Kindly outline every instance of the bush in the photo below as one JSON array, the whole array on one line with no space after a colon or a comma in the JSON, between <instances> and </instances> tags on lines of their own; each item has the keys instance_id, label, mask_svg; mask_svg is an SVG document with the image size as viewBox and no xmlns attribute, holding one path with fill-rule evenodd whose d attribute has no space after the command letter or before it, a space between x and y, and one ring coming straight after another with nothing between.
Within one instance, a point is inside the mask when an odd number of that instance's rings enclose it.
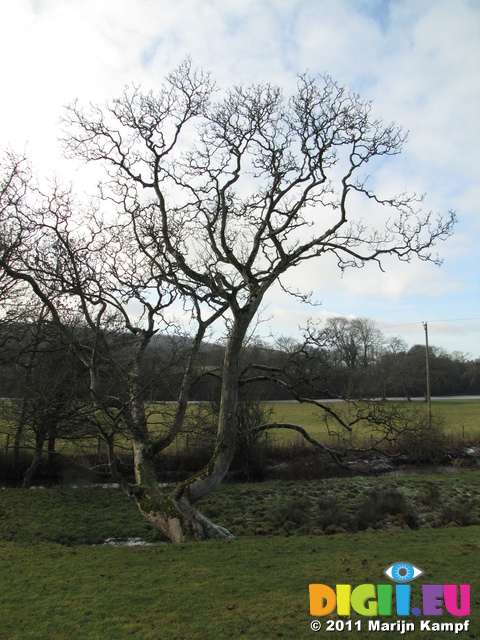
<instances>
[{"instance_id":1,"label":"bush","mask_svg":"<svg viewBox=\"0 0 480 640\"><path fill-rule=\"evenodd\" d=\"M267 473L267 455L269 447L269 434L259 431L252 431L253 428L269 421L272 410L268 405L251 397L246 397L239 402L237 408L237 432L234 456L229 470L237 480L251 482L264 481ZM218 419L219 406L218 399L211 401L207 404L200 404L195 407L195 412L191 417L186 441L188 453L202 461L200 467L207 463L213 453Z\"/></svg>"},{"instance_id":2,"label":"bush","mask_svg":"<svg viewBox=\"0 0 480 640\"><path fill-rule=\"evenodd\" d=\"M478 519L480 515L480 506L478 500L471 500L463 501L457 500L459 501L454 501L444 506L441 512L440 517L444 524L448 524L453 522L461 526L468 526Z\"/></svg>"},{"instance_id":3,"label":"bush","mask_svg":"<svg viewBox=\"0 0 480 640\"><path fill-rule=\"evenodd\" d=\"M287 528L292 528L292 525L297 525L299 526L307 524L310 520L310 515L311 503L309 499L305 497L300 498L292 498L284 502L275 508L272 513L272 522L277 526L283 526Z\"/></svg>"},{"instance_id":4,"label":"bush","mask_svg":"<svg viewBox=\"0 0 480 640\"><path fill-rule=\"evenodd\" d=\"M424 463L437 464L445 458L446 438L443 424L437 419L432 421L430 426L426 417L421 417L416 424L402 434L398 440L398 447L407 455L409 459L418 463Z\"/></svg>"},{"instance_id":5,"label":"bush","mask_svg":"<svg viewBox=\"0 0 480 640\"><path fill-rule=\"evenodd\" d=\"M399 524L405 524L414 529L418 524L417 519L413 505L409 502L403 494L395 490L390 490L384 493L377 490L372 490L368 495L364 497L356 513L355 517L357 528L364 530L370 527L375 527L385 519L389 515L394 516L398 516Z\"/></svg>"},{"instance_id":6,"label":"bush","mask_svg":"<svg viewBox=\"0 0 480 640\"><path fill-rule=\"evenodd\" d=\"M336 527L341 527L346 530L352 529L353 523L353 518L343 506L338 503L338 501L331 497L320 498L317 504L320 513L316 520L316 524L325 531L329 530L333 531Z\"/></svg>"}]
</instances>

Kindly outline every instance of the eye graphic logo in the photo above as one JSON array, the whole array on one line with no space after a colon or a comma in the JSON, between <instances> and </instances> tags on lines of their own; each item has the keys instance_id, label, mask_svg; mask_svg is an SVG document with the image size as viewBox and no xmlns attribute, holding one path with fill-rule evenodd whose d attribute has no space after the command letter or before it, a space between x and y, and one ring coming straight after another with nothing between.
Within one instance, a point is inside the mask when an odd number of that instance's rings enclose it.
<instances>
[{"instance_id":1,"label":"eye graphic logo","mask_svg":"<svg viewBox=\"0 0 480 640\"><path fill-rule=\"evenodd\" d=\"M391 580L398 583L407 583L415 579L424 574L424 571L417 567L417 566L407 562L395 562L384 570L384 574Z\"/></svg>"}]
</instances>

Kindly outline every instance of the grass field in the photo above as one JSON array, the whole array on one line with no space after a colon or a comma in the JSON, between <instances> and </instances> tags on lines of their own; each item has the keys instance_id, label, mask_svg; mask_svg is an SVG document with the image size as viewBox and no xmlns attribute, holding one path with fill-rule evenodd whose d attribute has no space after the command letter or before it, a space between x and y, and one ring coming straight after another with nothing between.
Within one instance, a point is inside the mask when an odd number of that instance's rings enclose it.
<instances>
[{"instance_id":1,"label":"grass field","mask_svg":"<svg viewBox=\"0 0 480 640\"><path fill-rule=\"evenodd\" d=\"M319 633L312 632L308 587L311 583L360 585L389 583L383 572L394 561L409 561L426 573L412 584L412 606L421 606L421 584L471 584L471 609L469 631L451 632L420 631L421 617L402 618L415 624L415 631L404 634L412 639L480 638L480 471L428 476L350 478L222 486L202 501L201 510L216 522L229 528L236 537L228 541L169 545L142 518L133 504L120 491L101 489L9 489L0 491L0 640L123 640L134 637L143 640L250 640L332 638L404 638L400 631L368 631L368 618L353 614L351 621L362 626L340 631L347 619L327 616ZM480 436L480 401L443 400L433 403L433 412L443 415L446 431L461 438L463 425L465 440ZM317 437L322 437L323 420L311 406L277 402L273 419L303 424ZM148 542L149 546L110 546L103 543L113 537L117 542L135 538ZM432 622L458 622L463 620L446 613ZM327 631L327 620L339 625L339 630ZM381 617L381 622L395 622L397 615Z\"/></svg>"},{"instance_id":2,"label":"grass field","mask_svg":"<svg viewBox=\"0 0 480 640\"><path fill-rule=\"evenodd\" d=\"M466 442L480 437L480 399L470 400L455 400L443 399L432 402L432 416L440 418L446 433L460 439L464 438ZM271 421L295 423L306 428L313 437L324 441L328 439L327 429L323 417L323 411L311 405L292 402L278 402L267 405L273 408ZM82 443L62 442L59 438L56 448L67 456L80 451L85 454L96 452L97 446L97 439L93 438ZM158 429L158 424L163 420L166 411L172 411L171 405L152 405L151 426L154 431ZM300 434L286 430L276 430L269 433L269 437L277 442L284 443L301 439ZM0 450L7 450L7 432L13 434L9 438L10 447L13 441L14 426L8 426L0 421ZM427 407L425 403L416 401L411 403L402 403L409 409L427 413ZM172 451L185 449L187 440L185 436L181 435L171 447ZM129 451L131 445L119 436L116 445ZM342 403L335 403L335 410L345 411L345 407L342 408ZM198 411L198 405L192 405L190 411Z\"/></svg>"},{"instance_id":3,"label":"grass field","mask_svg":"<svg viewBox=\"0 0 480 640\"><path fill-rule=\"evenodd\" d=\"M424 583L470 583L472 591L470 629L458 638L479 638L479 601L480 579L475 568L480 550L480 527L464 529L401 533L393 536L384 533L316 538L246 539L174 546L164 544L140 548L78 547L72 548L46 543L26 547L17 543L0 543L1 584L0 588L1 624L0 637L6 640L63 640L77 638L83 640L121 640L133 637L143 640L226 640L234 639L268 640L280 637L291 640L345 636L340 633L329 633L324 629L316 636L310 628L308 584L312 583L337 584L387 583L382 571L395 560L404 559L425 570ZM431 639L454 636L419 631L419 619L413 618L418 629L407 637ZM367 619L355 615L352 620L361 620L363 631L353 633L356 638L378 638L378 633L367 631ZM412 591L412 603L419 604L420 584L415 582ZM379 637L400 638L401 634L393 632ZM458 622L447 613L440 621ZM397 616L381 618L393 622Z\"/></svg>"},{"instance_id":4,"label":"grass field","mask_svg":"<svg viewBox=\"0 0 480 640\"><path fill-rule=\"evenodd\" d=\"M471 584L470 630L459 634L419 631L422 618L407 617L417 628L406 637L431 640L449 637L480 638L480 525L461 527L453 520L439 529L428 525L418 530L391 525L390 529L330 535L306 534L277 525L274 535L255 535L255 531L226 541L174 545L158 541L131 502L118 491L102 489L70 490L55 488L30 490L15 489L0 491L0 639L5 640L122 640L134 637L143 640L269 640L281 637L290 640L337 637L374 638L401 638L401 632L368 632L368 618L353 614L352 621L361 623L361 630L327 632L326 620L338 621L335 615L322 619L323 629L316 634L310 629L309 583L338 584L389 583L382 571L395 561L410 561L426 573L412 584L412 606L421 606L421 584ZM480 501L480 471L454 474L407 478L369 479L363 489L356 479L319 481L315 483L270 483L266 485L231 485L220 487L204 504L205 510L217 510L215 521L231 525L237 511L260 522L268 510L268 503L276 499L282 504L294 496L298 502L306 496L320 504L325 495L352 503L372 488L382 493L394 488L421 504L424 514L447 503L473 501L478 508ZM142 547L106 546L100 543L106 538L138 537L156 543ZM453 623L465 620L446 614L432 621ZM380 618L384 623L399 619L394 615Z\"/></svg>"},{"instance_id":5,"label":"grass field","mask_svg":"<svg viewBox=\"0 0 480 640\"><path fill-rule=\"evenodd\" d=\"M465 437L466 440L480 437L480 400L455 400L444 399L432 401L432 416L440 418L447 433L460 438ZM272 419L281 422L289 422L302 425L307 429L313 437L321 440L328 437L322 410L317 408L312 405L286 402L273 403L273 412ZM281 442L301 437L297 434L286 431L278 431L275 435ZM411 403L401 403L409 408L427 413L427 404L416 401ZM335 403L334 408L342 405Z\"/></svg>"}]
</instances>

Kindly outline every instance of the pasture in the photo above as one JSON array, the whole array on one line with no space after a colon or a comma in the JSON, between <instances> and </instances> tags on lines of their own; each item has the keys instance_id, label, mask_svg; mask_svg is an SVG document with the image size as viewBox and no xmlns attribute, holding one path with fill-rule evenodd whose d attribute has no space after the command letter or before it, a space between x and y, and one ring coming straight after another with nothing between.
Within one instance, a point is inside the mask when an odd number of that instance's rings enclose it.
<instances>
[{"instance_id":1,"label":"pasture","mask_svg":"<svg viewBox=\"0 0 480 640\"><path fill-rule=\"evenodd\" d=\"M445 399L432 400L432 418L439 419L447 434L457 438L465 437L465 439L476 438L480 437L480 399ZM281 422L291 422L304 426L314 438L322 440L328 437L324 419L324 411L310 404L302 404L294 402L278 402L272 404L273 410L272 419ZM427 416L427 404L421 401L415 401L410 403L402 401L398 403L412 411L418 411ZM278 437L284 440L300 437L298 435L287 431L278 431ZM334 403L330 405L344 414L347 410L346 403Z\"/></svg>"},{"instance_id":2,"label":"pasture","mask_svg":"<svg viewBox=\"0 0 480 640\"><path fill-rule=\"evenodd\" d=\"M462 400L442 399L432 401L432 415L435 420L439 420L446 434L456 440L463 440L467 443L475 441L480 437L480 399L470 399ZM270 421L294 423L302 426L315 438L322 441L328 441L329 437L324 418L324 411L313 405L294 402L265 402L265 407L271 411ZM95 436L81 440L57 439L57 450L66 455L76 454L91 455L104 448ZM189 436L181 434L171 446L171 451L179 452L186 449L194 439L191 434L197 424L201 424L204 416L202 404L190 404L187 416L187 429ZM151 403L148 408L150 426L153 432L162 433L172 418L173 404ZM0 416L0 451L7 453L13 444L13 436L16 426L15 421L9 422ZM302 440L300 434L290 430L276 429L269 432L268 436L271 441L279 443L287 443ZM427 416L427 406L424 402L417 401L410 403L404 402L394 403L405 407L407 411L419 411L421 415ZM348 417L349 409L347 403L337 402L330 405L344 417ZM116 444L119 449L128 451L131 444L120 434L116 439ZM369 433L368 427L362 426L362 435L368 437ZM24 442L27 449L32 447L28 437Z\"/></svg>"},{"instance_id":3,"label":"pasture","mask_svg":"<svg viewBox=\"0 0 480 640\"><path fill-rule=\"evenodd\" d=\"M459 638L480 638L480 578L477 571L480 548L480 525L461 526L454 520L436 525L427 515L437 515L447 504L472 502L472 523L479 515L480 475L477 471L410 478L366 479L330 480L307 483L277 483L222 486L201 507L240 535L231 540L175 545L161 541L137 513L133 504L118 491L103 489L12 489L0 491L0 606L2 611L0 637L6 640L125 639L135 637L144 640L226 640L244 638L251 640L283 638L293 640L344 636L346 632L327 633L324 618L322 631L314 635L310 625L308 584L383 584L389 580L382 573L393 561L410 561L426 573L412 584L412 607L421 603L421 584L471 584L470 629ZM272 533L256 532L268 514L276 513L271 503L311 501L311 510L323 506L328 495L340 505L354 502L374 489L381 492L400 491L415 505L418 516L425 522L418 529L394 522L386 513L384 524L351 533L326 534L318 529L302 533L300 524L284 527L278 518ZM361 623L363 630L351 632L358 638L379 638L378 632L368 631L368 618L353 613L350 620ZM122 540L138 537L153 544L149 546L108 546L106 538ZM438 633L419 630L421 618L410 617L417 627L407 637L431 640L441 637ZM243 530L233 522L239 513L255 521L255 527ZM456 622L460 619L446 614L435 621ZM399 631L388 632L388 638L404 637ZM395 622L396 614L381 620Z\"/></svg>"},{"instance_id":4,"label":"pasture","mask_svg":"<svg viewBox=\"0 0 480 640\"><path fill-rule=\"evenodd\" d=\"M432 418L443 430L445 434L452 442L469 444L477 442L480 437L480 398L472 399L445 399L432 400ZM325 410L309 403L288 402L264 402L266 410L271 411L269 422L287 423L299 425L306 429L312 437L323 442L337 443L337 435L329 435L325 419ZM284 429L275 429L267 431L270 442L282 444L303 441L302 435L292 430ZM160 425L171 410L169 405L156 404L151 406L151 425L154 430L162 431ZM416 400L412 402L398 401L393 402L395 407L404 408L407 414L417 412L426 419L428 411L426 402ZM354 409L345 402L333 402L325 401L326 405L331 407L346 421L354 417ZM179 452L186 449L192 440L191 436L181 435L171 447L171 451ZM202 419L202 405L190 405L189 416L192 423L199 423ZM371 431L368 425L360 423L354 430L357 435L368 441ZM332 421L332 426L341 432L341 428L336 427ZM382 406L387 406L390 404L387 400Z\"/></svg>"},{"instance_id":5,"label":"pasture","mask_svg":"<svg viewBox=\"0 0 480 640\"><path fill-rule=\"evenodd\" d=\"M358 639L380 637L379 633L368 629L368 619L352 612L353 631L339 630L349 619L332 616L322 619L323 629L316 634L310 629L309 584L385 584L384 569L397 560L412 562L426 572L423 577L412 584L412 607L421 604L421 584L471 584L470 629L451 637L480 638L480 579L477 567L480 550L480 470L435 475L333 478L307 481L274 481L255 484L224 484L202 501L200 511L235 534L231 540L175 545L166 542L139 514L133 503L118 490L100 488L0 489L0 639L5 640L83 640L140 638L144 640L302 639L339 637L352 632ZM480 407L479 400L443 400L432 403L434 415L442 416L446 432L464 443L478 442ZM290 403L275 403L272 420L301 423L318 439L327 437L322 414L312 406ZM440 633L419 630L423 617L408 617L416 625L408 638L438 639ZM274 437L284 443L299 437L295 433L277 431ZM84 442L83 452L95 452L96 441ZM433 621L459 622L448 613ZM405 636L399 629L385 636L394 639ZM381 619L390 623L399 619L395 613ZM424 403L411 403L411 408L426 411ZM326 620L339 627L329 634ZM156 406L157 415L162 416L161 404ZM66 451L72 443L59 443Z\"/></svg>"}]
</instances>

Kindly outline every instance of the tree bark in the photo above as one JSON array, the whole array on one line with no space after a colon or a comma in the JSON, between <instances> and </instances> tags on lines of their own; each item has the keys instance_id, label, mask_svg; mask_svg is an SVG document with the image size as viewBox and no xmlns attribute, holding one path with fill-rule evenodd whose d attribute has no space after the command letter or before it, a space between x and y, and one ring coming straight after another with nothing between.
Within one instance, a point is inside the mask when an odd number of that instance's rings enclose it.
<instances>
[{"instance_id":1,"label":"tree bark","mask_svg":"<svg viewBox=\"0 0 480 640\"><path fill-rule=\"evenodd\" d=\"M28 398L33 371L41 337L41 331L44 320L44 316L45 306L43 306L35 326L34 341L33 339L32 349L27 367L21 413L15 434L14 445L14 455L13 472L16 477L19 471L21 439L23 435L23 431L26 423L26 418L28 407L29 398Z\"/></svg>"},{"instance_id":2,"label":"tree bark","mask_svg":"<svg viewBox=\"0 0 480 640\"><path fill-rule=\"evenodd\" d=\"M226 346L222 376L222 383L216 443L213 455L207 465L197 474L178 485L173 495L176 500L187 500L191 505L215 489L223 480L227 473L234 455L237 426L238 387L239 373L239 362L242 344L251 321L258 307L261 297L256 300L236 315Z\"/></svg>"},{"instance_id":3,"label":"tree bark","mask_svg":"<svg viewBox=\"0 0 480 640\"><path fill-rule=\"evenodd\" d=\"M27 397L24 396L22 404L22 410L17 427L15 433L14 443L13 448L14 457L13 466L13 475L19 479L20 455L21 442L26 421L26 408L28 401Z\"/></svg>"},{"instance_id":4,"label":"tree bark","mask_svg":"<svg viewBox=\"0 0 480 640\"><path fill-rule=\"evenodd\" d=\"M196 540L231 537L230 533L224 528L213 523L200 513L193 505L202 497L208 494L221 483L228 471L234 454L237 425L239 362L242 345L248 328L260 302L260 296L248 305L244 310L237 313L227 342L224 359L219 417L215 450L208 464L198 473L182 482L170 493L163 492L159 487L154 463L155 449L154 444L149 441L146 430L137 430L138 437L134 439L133 445L135 476L136 485L132 492L141 513L151 524L173 542L182 542L189 539Z\"/></svg>"},{"instance_id":5,"label":"tree bark","mask_svg":"<svg viewBox=\"0 0 480 640\"><path fill-rule=\"evenodd\" d=\"M153 526L174 543L192 540L200 541L209 538L220 538L231 537L230 533L224 528L214 524L193 507L189 499L185 496L178 498L173 494L163 492L159 487L154 465L154 458L151 447L144 442L136 440L133 445L136 485L131 492L141 513Z\"/></svg>"},{"instance_id":6,"label":"tree bark","mask_svg":"<svg viewBox=\"0 0 480 640\"><path fill-rule=\"evenodd\" d=\"M32 461L30 465L25 473L22 488L29 488L34 474L38 467L40 462L43 450L46 434L44 430L41 430L36 433L35 440L35 449Z\"/></svg>"}]
</instances>

